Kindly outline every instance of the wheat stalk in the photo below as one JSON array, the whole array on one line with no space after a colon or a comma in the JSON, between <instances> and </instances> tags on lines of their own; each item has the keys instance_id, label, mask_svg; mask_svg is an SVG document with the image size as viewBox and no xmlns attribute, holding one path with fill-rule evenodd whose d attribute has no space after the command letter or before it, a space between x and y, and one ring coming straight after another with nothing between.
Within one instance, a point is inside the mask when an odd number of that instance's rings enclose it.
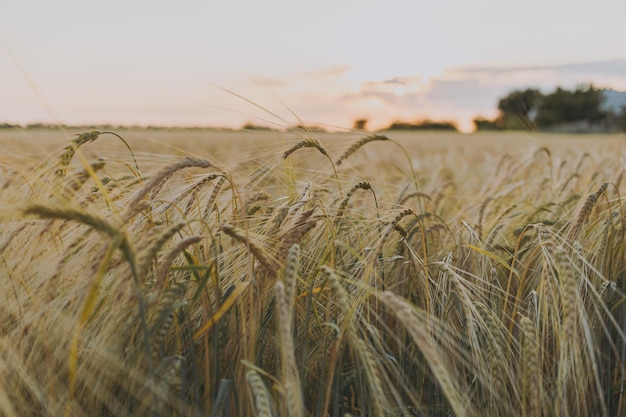
<instances>
[{"instance_id":1,"label":"wheat stalk","mask_svg":"<svg viewBox=\"0 0 626 417\"><path fill-rule=\"evenodd\" d=\"M424 325L420 323L415 314L415 307L391 292L386 291L378 295L379 299L394 312L399 321L405 326L412 338L416 347L420 349L426 360L434 377L438 382L452 409L455 415L460 417L473 415L471 408L464 399L459 388L454 382L456 379L447 369L442 359L436 342L432 339Z\"/></svg>"},{"instance_id":2,"label":"wheat stalk","mask_svg":"<svg viewBox=\"0 0 626 417\"><path fill-rule=\"evenodd\" d=\"M370 395L372 414L378 416L384 416L387 402L382 385L378 367L372 353L363 340L359 337L351 320L351 307L348 295L341 284L339 278L331 268L327 266L323 266L321 270L325 273L338 297L338 302L340 309L344 312L343 328L347 336L348 342L359 358L360 364L367 377L367 385L370 391Z\"/></svg>"},{"instance_id":3,"label":"wheat stalk","mask_svg":"<svg viewBox=\"0 0 626 417\"><path fill-rule=\"evenodd\" d=\"M91 178L92 173L96 173L105 167L106 163L106 159L100 159L90 164L90 169L82 169L73 175L67 180L66 184L65 189L69 196L71 196L80 189L85 182Z\"/></svg>"},{"instance_id":4,"label":"wheat stalk","mask_svg":"<svg viewBox=\"0 0 626 417\"><path fill-rule=\"evenodd\" d=\"M171 413L167 408L169 402L169 398L172 388L179 387L181 383L180 373L184 358L177 355L165 358L160 362L153 375L148 377L148 380L139 392L137 397L142 401L134 412L134 415L140 416L147 412L151 415L163 415Z\"/></svg>"},{"instance_id":5,"label":"wheat stalk","mask_svg":"<svg viewBox=\"0 0 626 417\"><path fill-rule=\"evenodd\" d=\"M168 272L172 263L180 254L184 250L189 246L193 245L200 242L203 238L200 236L192 236L186 238L179 242L166 254L156 275L156 286L157 290L162 289L165 284Z\"/></svg>"},{"instance_id":6,"label":"wheat stalk","mask_svg":"<svg viewBox=\"0 0 626 417\"><path fill-rule=\"evenodd\" d=\"M155 259L158 253L168 240L170 239L184 227L187 223L181 222L168 228L162 233L142 252L142 260L139 267L139 273L140 277L147 277L152 263Z\"/></svg>"}]
</instances>

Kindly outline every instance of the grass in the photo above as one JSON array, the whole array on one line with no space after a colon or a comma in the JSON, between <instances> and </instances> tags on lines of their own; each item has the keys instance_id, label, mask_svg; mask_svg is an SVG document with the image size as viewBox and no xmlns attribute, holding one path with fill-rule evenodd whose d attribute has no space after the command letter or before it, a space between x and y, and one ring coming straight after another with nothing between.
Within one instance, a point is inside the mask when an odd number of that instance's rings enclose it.
<instances>
[{"instance_id":1,"label":"grass","mask_svg":"<svg viewBox=\"0 0 626 417\"><path fill-rule=\"evenodd\" d=\"M626 347L624 186L620 136L603 139L510 136L462 137L448 135L332 136L284 136L279 133L187 132L172 134L118 131L112 141L88 131L72 141L61 134L31 151L34 137L23 147L12 137L0 165L0 293L0 416L345 416L609 416L626 415L624 400Z\"/></svg>"}]
</instances>

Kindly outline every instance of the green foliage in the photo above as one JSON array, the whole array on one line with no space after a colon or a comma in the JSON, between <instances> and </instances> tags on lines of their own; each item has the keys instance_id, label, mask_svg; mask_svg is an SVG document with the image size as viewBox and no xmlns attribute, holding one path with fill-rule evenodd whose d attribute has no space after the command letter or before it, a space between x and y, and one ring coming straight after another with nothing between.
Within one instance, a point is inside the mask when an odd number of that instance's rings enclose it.
<instances>
[{"instance_id":1,"label":"green foliage","mask_svg":"<svg viewBox=\"0 0 626 417\"><path fill-rule=\"evenodd\" d=\"M577 131L613 131L619 129L624 129L626 113L616 115L602 108L604 98L603 91L591 85L581 86L572 91L559 87L549 94L542 94L539 90L532 88L512 91L498 101L499 116L492 121L478 118L474 121L477 130L494 130L498 128L510 130Z\"/></svg>"},{"instance_id":2,"label":"green foliage","mask_svg":"<svg viewBox=\"0 0 626 417\"><path fill-rule=\"evenodd\" d=\"M367 129L368 119L358 119L354 121L353 128L355 130L365 130Z\"/></svg>"},{"instance_id":3,"label":"green foliage","mask_svg":"<svg viewBox=\"0 0 626 417\"><path fill-rule=\"evenodd\" d=\"M585 122L591 125L603 123L607 118L607 112L601 109L602 99L602 91L590 85L587 88L579 87L573 91L566 90L559 87L552 93L543 97L537 110L537 114L534 121L539 128L549 128L570 123Z\"/></svg>"},{"instance_id":4,"label":"green foliage","mask_svg":"<svg viewBox=\"0 0 626 417\"><path fill-rule=\"evenodd\" d=\"M616 116L616 118L615 122L619 130L623 132L626 132L626 106L622 106L621 110L620 111Z\"/></svg>"},{"instance_id":5,"label":"green foliage","mask_svg":"<svg viewBox=\"0 0 626 417\"><path fill-rule=\"evenodd\" d=\"M473 119L474 126L476 131L498 131L504 129L504 122L502 118L497 118L493 120L489 120L484 118L480 117Z\"/></svg>"},{"instance_id":6,"label":"green foliage","mask_svg":"<svg viewBox=\"0 0 626 417\"><path fill-rule=\"evenodd\" d=\"M540 90L530 88L522 91L515 90L498 101L498 108L501 113L501 117L503 120L504 128L516 130L527 129L532 125L531 112L536 109L543 97Z\"/></svg>"},{"instance_id":7,"label":"green foliage","mask_svg":"<svg viewBox=\"0 0 626 417\"><path fill-rule=\"evenodd\" d=\"M242 130L253 131L272 131L275 130L267 126L263 126L254 124L250 122L247 123L246 123L242 126Z\"/></svg>"},{"instance_id":8,"label":"green foliage","mask_svg":"<svg viewBox=\"0 0 626 417\"><path fill-rule=\"evenodd\" d=\"M426 120L416 122L412 123L408 122L396 121L383 130L394 131L402 130L405 131L427 130L436 131L458 131L456 124L454 122L446 121L434 121L426 119Z\"/></svg>"}]
</instances>

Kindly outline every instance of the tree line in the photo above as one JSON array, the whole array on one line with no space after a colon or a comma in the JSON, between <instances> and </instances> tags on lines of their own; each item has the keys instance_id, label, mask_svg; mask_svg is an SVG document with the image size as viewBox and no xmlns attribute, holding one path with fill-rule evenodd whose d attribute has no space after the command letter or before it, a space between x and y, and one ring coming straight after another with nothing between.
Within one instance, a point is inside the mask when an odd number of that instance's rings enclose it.
<instances>
[{"instance_id":1,"label":"tree line","mask_svg":"<svg viewBox=\"0 0 626 417\"><path fill-rule=\"evenodd\" d=\"M428 119L423 119L412 122L408 122L397 120L379 130L384 131L450 131L454 132L458 131L457 124L453 121L449 121L445 120L441 121L435 121ZM367 130L368 119L358 119L354 121L353 128L355 130Z\"/></svg>"},{"instance_id":2,"label":"tree line","mask_svg":"<svg viewBox=\"0 0 626 417\"><path fill-rule=\"evenodd\" d=\"M498 116L493 119L478 117L473 120L476 131L523 130L554 132L626 132L626 104L618 109L605 105L605 91L590 84L585 86L579 86L571 91L558 86L553 92L546 94L535 88L512 91L498 101ZM400 130L417 131L421 130L458 131L456 123L452 121L435 121L426 119L413 122L395 121L381 130ZM25 126L8 123L0 123L0 129L21 128L50 128L62 126L37 123ZM353 126L353 130L367 130L368 119L356 119ZM271 130L271 128L247 123L241 129L246 130ZM296 126L310 131L324 131L322 127Z\"/></svg>"},{"instance_id":3,"label":"tree line","mask_svg":"<svg viewBox=\"0 0 626 417\"><path fill-rule=\"evenodd\" d=\"M587 86L580 86L573 90L569 90L558 87L552 92L548 94L542 94L538 89L532 88L512 91L498 101L499 115L494 119L477 118L473 121L477 131L494 130L525 130L583 132L609 132L626 131L626 105L617 110L604 106L605 95L603 90L596 88L591 84Z\"/></svg>"}]
</instances>

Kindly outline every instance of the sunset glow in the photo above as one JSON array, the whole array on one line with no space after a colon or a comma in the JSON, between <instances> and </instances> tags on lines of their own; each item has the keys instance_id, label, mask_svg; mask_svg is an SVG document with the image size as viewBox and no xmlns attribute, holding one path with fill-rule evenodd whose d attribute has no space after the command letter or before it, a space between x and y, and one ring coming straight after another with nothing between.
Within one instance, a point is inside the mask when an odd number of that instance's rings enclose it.
<instances>
[{"instance_id":1,"label":"sunset glow","mask_svg":"<svg viewBox=\"0 0 626 417\"><path fill-rule=\"evenodd\" d=\"M184 125L239 127L246 122L283 126L298 123L292 112L309 124L350 129L355 118L369 118L371 128L382 127L394 120L442 119L455 120L463 131L471 130L473 116L493 116L498 98L512 89L533 86L549 92L559 84L567 88L592 81L596 86L626 90L626 39L623 35L621 17L626 15L626 2L542 2L535 0L516 7L486 0L470 2L451 0L435 3L392 1L294 3L278 0L260 4L241 0L227 3L185 1L180 3L137 1L130 4L118 0L93 6L66 0L53 3L8 0L0 8L0 92L0 122L25 123ZM225 92L222 88L238 93L258 106Z\"/></svg>"}]
</instances>

